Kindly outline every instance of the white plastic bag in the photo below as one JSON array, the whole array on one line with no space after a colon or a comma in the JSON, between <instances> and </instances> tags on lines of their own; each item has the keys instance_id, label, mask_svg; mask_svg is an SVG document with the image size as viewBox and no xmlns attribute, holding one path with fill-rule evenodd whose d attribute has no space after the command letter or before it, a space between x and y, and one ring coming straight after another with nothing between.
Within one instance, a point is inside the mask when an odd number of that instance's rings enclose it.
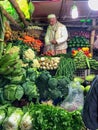
<instances>
[{"instance_id":1,"label":"white plastic bag","mask_svg":"<svg viewBox=\"0 0 98 130\"><path fill-rule=\"evenodd\" d=\"M84 100L83 89L82 91L81 86L79 82L72 82L68 85L69 89L69 93L65 100L62 102L61 107L62 107L67 110L69 111L73 111L79 109L83 107Z\"/></svg>"},{"instance_id":2,"label":"white plastic bag","mask_svg":"<svg viewBox=\"0 0 98 130\"><path fill-rule=\"evenodd\" d=\"M54 51L54 45L51 44L44 47L44 53L48 51Z\"/></svg>"}]
</instances>

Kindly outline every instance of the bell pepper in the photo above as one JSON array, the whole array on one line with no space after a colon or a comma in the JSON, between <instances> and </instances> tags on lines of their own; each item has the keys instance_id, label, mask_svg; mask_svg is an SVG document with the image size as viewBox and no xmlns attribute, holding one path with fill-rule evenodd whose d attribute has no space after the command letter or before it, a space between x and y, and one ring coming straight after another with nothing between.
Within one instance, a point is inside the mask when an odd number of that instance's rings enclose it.
<instances>
[{"instance_id":1,"label":"bell pepper","mask_svg":"<svg viewBox=\"0 0 98 130\"><path fill-rule=\"evenodd\" d=\"M72 55L74 56L79 52L77 50L72 50Z\"/></svg>"},{"instance_id":2,"label":"bell pepper","mask_svg":"<svg viewBox=\"0 0 98 130\"><path fill-rule=\"evenodd\" d=\"M90 52L88 55L89 58L92 58L92 54Z\"/></svg>"},{"instance_id":3,"label":"bell pepper","mask_svg":"<svg viewBox=\"0 0 98 130\"><path fill-rule=\"evenodd\" d=\"M84 51L89 51L89 48L88 47L84 47L83 46L82 51L86 52Z\"/></svg>"}]
</instances>

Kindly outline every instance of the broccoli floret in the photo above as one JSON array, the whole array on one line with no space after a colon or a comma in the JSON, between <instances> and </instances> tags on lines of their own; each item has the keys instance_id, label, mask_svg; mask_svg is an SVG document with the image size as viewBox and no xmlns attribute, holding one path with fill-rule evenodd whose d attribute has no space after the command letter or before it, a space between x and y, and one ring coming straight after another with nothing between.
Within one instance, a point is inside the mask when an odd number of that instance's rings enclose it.
<instances>
[{"instance_id":1,"label":"broccoli floret","mask_svg":"<svg viewBox=\"0 0 98 130\"><path fill-rule=\"evenodd\" d=\"M68 90L68 85L70 81L65 77L61 77L58 79L58 83L57 87L61 92L64 97L66 97L68 94L69 88Z\"/></svg>"},{"instance_id":2,"label":"broccoli floret","mask_svg":"<svg viewBox=\"0 0 98 130\"><path fill-rule=\"evenodd\" d=\"M47 71L42 71L41 73L36 80L36 84L38 88L40 94L40 98L47 98L48 85L48 81L51 77L50 73Z\"/></svg>"},{"instance_id":3,"label":"broccoli floret","mask_svg":"<svg viewBox=\"0 0 98 130\"><path fill-rule=\"evenodd\" d=\"M48 82L48 87L52 89L53 87L53 89L57 87L58 81L56 78L50 78Z\"/></svg>"},{"instance_id":4,"label":"broccoli floret","mask_svg":"<svg viewBox=\"0 0 98 130\"><path fill-rule=\"evenodd\" d=\"M62 94L60 90L56 88L55 89L51 90L53 89L49 89L49 93L48 94L49 98L53 100L58 98L63 96L62 95Z\"/></svg>"},{"instance_id":5,"label":"broccoli floret","mask_svg":"<svg viewBox=\"0 0 98 130\"><path fill-rule=\"evenodd\" d=\"M51 79L51 76L49 72L47 71L43 71L40 75L41 82L42 80L45 84L49 79L50 77Z\"/></svg>"},{"instance_id":6,"label":"broccoli floret","mask_svg":"<svg viewBox=\"0 0 98 130\"><path fill-rule=\"evenodd\" d=\"M42 72L38 77L36 80L36 83L39 88L40 88L41 85L43 88L47 86L48 82L48 81L51 77L50 73L47 71L42 71Z\"/></svg>"}]
</instances>

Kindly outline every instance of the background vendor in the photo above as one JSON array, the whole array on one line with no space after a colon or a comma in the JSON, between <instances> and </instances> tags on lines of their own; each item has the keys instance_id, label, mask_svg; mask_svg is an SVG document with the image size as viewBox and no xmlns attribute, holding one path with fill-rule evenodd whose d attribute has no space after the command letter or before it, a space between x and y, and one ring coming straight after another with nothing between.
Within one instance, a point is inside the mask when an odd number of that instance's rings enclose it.
<instances>
[{"instance_id":1,"label":"background vendor","mask_svg":"<svg viewBox=\"0 0 98 130\"><path fill-rule=\"evenodd\" d=\"M67 47L67 43L68 33L66 27L66 26L59 22L58 22L55 14L50 14L47 16L49 23L49 27L48 25L47 31L45 37L45 46L44 51L51 51L49 50L53 51L54 55L61 54L63 53L66 54Z\"/></svg>"}]
</instances>

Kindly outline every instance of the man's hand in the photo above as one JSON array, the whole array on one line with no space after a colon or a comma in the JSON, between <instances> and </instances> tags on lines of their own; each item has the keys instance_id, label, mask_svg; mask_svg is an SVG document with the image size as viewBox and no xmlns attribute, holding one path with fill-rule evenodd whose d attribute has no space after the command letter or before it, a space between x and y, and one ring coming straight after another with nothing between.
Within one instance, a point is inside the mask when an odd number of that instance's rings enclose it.
<instances>
[{"instance_id":1,"label":"man's hand","mask_svg":"<svg viewBox=\"0 0 98 130\"><path fill-rule=\"evenodd\" d=\"M56 40L52 40L51 43L53 44L57 44Z\"/></svg>"}]
</instances>

